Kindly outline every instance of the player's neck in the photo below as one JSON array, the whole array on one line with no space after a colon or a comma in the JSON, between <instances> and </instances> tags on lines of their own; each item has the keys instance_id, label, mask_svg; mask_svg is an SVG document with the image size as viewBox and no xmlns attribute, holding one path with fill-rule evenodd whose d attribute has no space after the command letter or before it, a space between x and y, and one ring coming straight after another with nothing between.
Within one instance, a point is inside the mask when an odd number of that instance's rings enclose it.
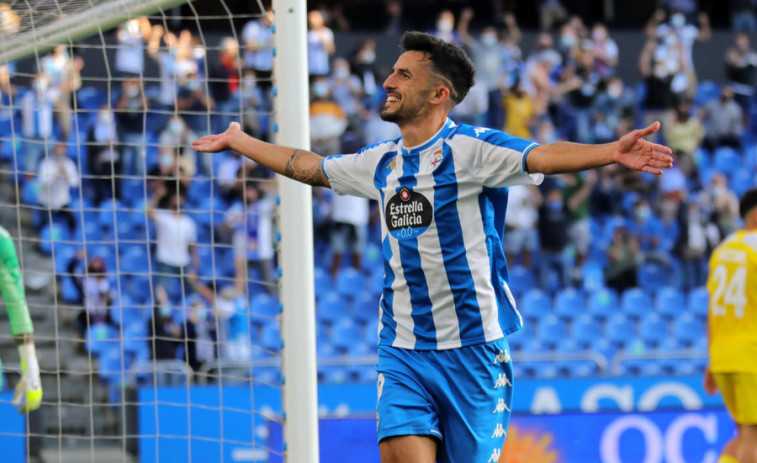
<instances>
[{"instance_id":1,"label":"player's neck","mask_svg":"<svg viewBox=\"0 0 757 463\"><path fill-rule=\"evenodd\" d=\"M415 147L422 144L434 136L444 125L447 119L447 114L435 111L429 114L424 117L402 125L400 129L402 137L402 142L405 147Z\"/></svg>"}]
</instances>

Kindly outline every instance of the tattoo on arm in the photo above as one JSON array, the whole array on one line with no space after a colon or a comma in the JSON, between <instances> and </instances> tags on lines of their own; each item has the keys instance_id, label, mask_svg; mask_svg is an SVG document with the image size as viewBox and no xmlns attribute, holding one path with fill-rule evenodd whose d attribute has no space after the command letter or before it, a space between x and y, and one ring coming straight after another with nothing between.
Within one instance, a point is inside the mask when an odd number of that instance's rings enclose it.
<instances>
[{"instance_id":1,"label":"tattoo on arm","mask_svg":"<svg viewBox=\"0 0 757 463\"><path fill-rule=\"evenodd\" d=\"M284 174L288 177L301 182L314 186L325 186L325 177L320 163L307 158L311 156L317 156L313 153L300 150L295 150L290 157L286 164Z\"/></svg>"}]
</instances>

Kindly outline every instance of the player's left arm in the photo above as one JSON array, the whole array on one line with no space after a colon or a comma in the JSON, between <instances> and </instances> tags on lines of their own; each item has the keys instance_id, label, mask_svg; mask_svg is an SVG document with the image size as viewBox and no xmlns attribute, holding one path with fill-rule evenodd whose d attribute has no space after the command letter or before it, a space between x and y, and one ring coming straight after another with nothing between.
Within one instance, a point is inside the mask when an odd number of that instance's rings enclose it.
<instances>
[{"instance_id":1,"label":"player's left arm","mask_svg":"<svg viewBox=\"0 0 757 463\"><path fill-rule=\"evenodd\" d=\"M558 142L535 147L531 150L526 159L526 168L528 173L556 174L561 173L576 172L618 163L629 168L658 175L662 174L662 168L672 167L671 148L644 140L644 137L654 134L660 129L660 122L656 122L645 128L632 131L615 142L605 144L591 145L566 142Z\"/></svg>"}]
</instances>

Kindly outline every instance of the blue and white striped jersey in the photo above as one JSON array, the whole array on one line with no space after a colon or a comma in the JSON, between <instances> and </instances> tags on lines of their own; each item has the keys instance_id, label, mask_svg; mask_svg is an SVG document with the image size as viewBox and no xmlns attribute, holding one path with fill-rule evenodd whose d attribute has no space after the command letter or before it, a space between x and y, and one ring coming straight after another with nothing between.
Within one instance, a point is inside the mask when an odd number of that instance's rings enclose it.
<instances>
[{"instance_id":1,"label":"blue and white striped jersey","mask_svg":"<svg viewBox=\"0 0 757 463\"><path fill-rule=\"evenodd\" d=\"M379 344L401 348L429 350L454 348L492 341L521 328L522 321L507 283L507 272L501 237L507 185L540 183L542 175L528 175L525 169L525 157L536 144L495 130L456 124L448 120L440 131L420 146L404 147L401 138L366 147L355 155L333 156L324 159L323 168L335 192L379 200L380 205L385 273L383 292L380 303Z\"/></svg>"}]
</instances>

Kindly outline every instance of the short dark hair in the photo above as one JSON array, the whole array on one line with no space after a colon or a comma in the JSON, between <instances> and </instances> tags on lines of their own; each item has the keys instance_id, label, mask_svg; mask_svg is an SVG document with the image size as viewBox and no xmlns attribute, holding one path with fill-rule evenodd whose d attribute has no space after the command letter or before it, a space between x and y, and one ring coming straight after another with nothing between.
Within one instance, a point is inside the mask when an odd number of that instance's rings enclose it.
<instances>
[{"instance_id":1,"label":"short dark hair","mask_svg":"<svg viewBox=\"0 0 757 463\"><path fill-rule=\"evenodd\" d=\"M401 47L403 52L412 51L417 51L428 55L433 71L447 79L453 85L449 96L456 104L462 101L475 82L475 68L471 60L461 48L437 38L427 33L413 31L403 34Z\"/></svg>"},{"instance_id":2,"label":"short dark hair","mask_svg":"<svg viewBox=\"0 0 757 463\"><path fill-rule=\"evenodd\" d=\"M753 209L757 208L757 188L754 188L747 191L742 197L740 201L739 208L739 212L742 219L746 219L746 215Z\"/></svg>"}]
</instances>

